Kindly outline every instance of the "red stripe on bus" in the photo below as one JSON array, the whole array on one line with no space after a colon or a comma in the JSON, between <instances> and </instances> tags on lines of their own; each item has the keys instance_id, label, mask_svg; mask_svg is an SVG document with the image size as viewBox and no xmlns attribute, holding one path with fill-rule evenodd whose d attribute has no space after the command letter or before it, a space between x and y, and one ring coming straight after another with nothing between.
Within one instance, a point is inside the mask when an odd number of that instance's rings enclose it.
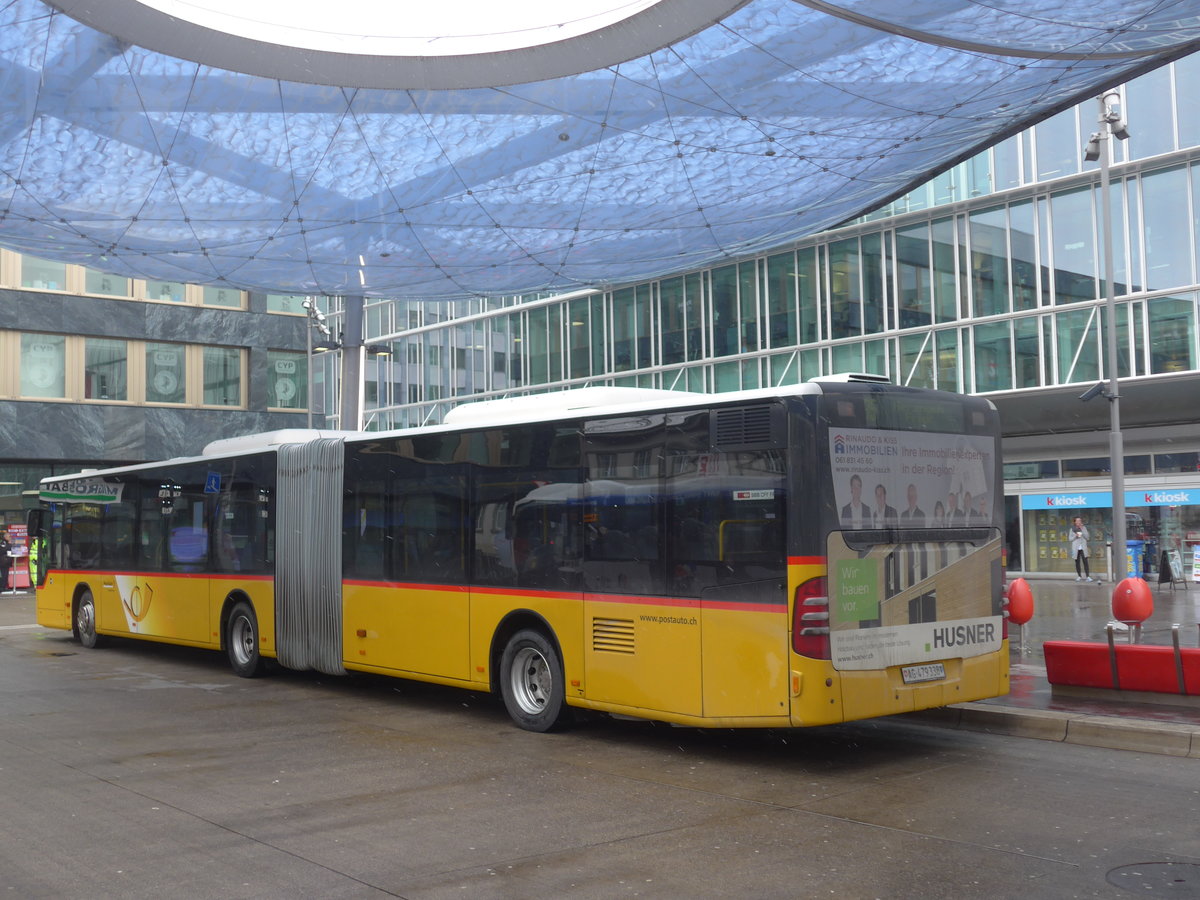
<instances>
[{"instance_id":1,"label":"red stripe on bus","mask_svg":"<svg viewBox=\"0 0 1200 900\"><path fill-rule=\"evenodd\" d=\"M788 558L788 565L825 565L827 561L826 557L822 556L792 556Z\"/></svg>"},{"instance_id":2,"label":"red stripe on bus","mask_svg":"<svg viewBox=\"0 0 1200 900\"><path fill-rule=\"evenodd\" d=\"M420 590L461 593L473 590L469 586L463 585L383 581L356 579L346 579L342 583L347 586L386 588L414 590Z\"/></svg>"}]
</instances>

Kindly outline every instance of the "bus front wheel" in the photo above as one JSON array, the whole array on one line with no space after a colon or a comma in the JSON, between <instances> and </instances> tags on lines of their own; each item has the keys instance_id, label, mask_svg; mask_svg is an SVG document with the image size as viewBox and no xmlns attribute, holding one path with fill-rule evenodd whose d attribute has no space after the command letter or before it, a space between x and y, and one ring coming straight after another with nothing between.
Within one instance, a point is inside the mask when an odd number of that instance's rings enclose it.
<instances>
[{"instance_id":1,"label":"bus front wheel","mask_svg":"<svg viewBox=\"0 0 1200 900\"><path fill-rule=\"evenodd\" d=\"M94 600L90 590L84 590L78 599L73 619L73 635L84 648L94 648L98 645L99 641L96 629L96 617Z\"/></svg>"},{"instance_id":2,"label":"bus front wheel","mask_svg":"<svg viewBox=\"0 0 1200 900\"><path fill-rule=\"evenodd\" d=\"M226 632L226 649L232 669L237 676L248 678L256 677L262 670L262 661L259 649L259 637L257 620L253 609L249 603L242 601L234 606L229 617Z\"/></svg>"},{"instance_id":3,"label":"bus front wheel","mask_svg":"<svg viewBox=\"0 0 1200 900\"><path fill-rule=\"evenodd\" d=\"M529 629L515 633L505 647L501 660L500 673L500 688L508 714L519 727L534 732L545 732L561 728L566 724L568 712L565 700L565 689L562 663L554 644L541 632Z\"/></svg>"}]
</instances>

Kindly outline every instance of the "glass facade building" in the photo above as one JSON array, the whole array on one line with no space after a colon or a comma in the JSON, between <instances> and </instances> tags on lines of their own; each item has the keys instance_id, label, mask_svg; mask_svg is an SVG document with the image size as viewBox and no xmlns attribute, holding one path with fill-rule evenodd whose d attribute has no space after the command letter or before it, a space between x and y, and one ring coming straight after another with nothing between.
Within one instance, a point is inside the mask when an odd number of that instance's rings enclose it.
<instances>
[{"instance_id":1,"label":"glass facade building","mask_svg":"<svg viewBox=\"0 0 1200 900\"><path fill-rule=\"evenodd\" d=\"M1092 100L1016 135L855 223L772 252L668 278L553 297L510 297L437 302L366 300L365 341L391 351L363 363L364 428L380 430L436 422L457 402L602 384L716 392L794 383L818 375L854 371L885 375L897 383L993 396L1003 412L1020 409L1024 415L1006 420L1009 460L1010 563L1018 572L1067 573L1070 564L1055 511L1034 506L1067 490L1082 492L1096 533L1105 528L1103 484L1108 469L1106 412L1101 401L1085 414L1068 407L1070 421L1050 417L1048 409L1108 376L1103 245L1097 164L1083 160L1083 150L1097 119ZM1128 486L1197 502L1129 505L1151 575L1163 549L1178 550L1190 574L1193 548L1200 545L1200 432L1194 411L1200 396L1200 111L1193 86L1200 83L1200 58L1193 55L1124 86L1132 137L1115 142L1111 186L1118 373L1146 397L1126 431ZM1094 463L1077 470L1071 460L1087 457Z\"/></svg>"}]
</instances>

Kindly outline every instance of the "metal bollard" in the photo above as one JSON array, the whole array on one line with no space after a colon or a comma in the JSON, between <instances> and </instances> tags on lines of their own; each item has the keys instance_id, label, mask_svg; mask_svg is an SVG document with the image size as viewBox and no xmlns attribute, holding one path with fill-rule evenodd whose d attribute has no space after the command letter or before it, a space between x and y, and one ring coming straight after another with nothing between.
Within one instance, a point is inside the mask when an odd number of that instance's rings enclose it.
<instances>
[{"instance_id":1,"label":"metal bollard","mask_svg":"<svg viewBox=\"0 0 1200 900\"><path fill-rule=\"evenodd\" d=\"M1180 645L1180 624L1172 624L1172 637L1178 688L1181 695L1186 694L1186 684L1184 674L1183 660Z\"/></svg>"},{"instance_id":2,"label":"metal bollard","mask_svg":"<svg viewBox=\"0 0 1200 900\"><path fill-rule=\"evenodd\" d=\"M1115 632L1111 623L1106 626L1106 630L1108 642L1112 683L1114 690L1120 690L1119 676L1117 659L1115 651Z\"/></svg>"}]
</instances>

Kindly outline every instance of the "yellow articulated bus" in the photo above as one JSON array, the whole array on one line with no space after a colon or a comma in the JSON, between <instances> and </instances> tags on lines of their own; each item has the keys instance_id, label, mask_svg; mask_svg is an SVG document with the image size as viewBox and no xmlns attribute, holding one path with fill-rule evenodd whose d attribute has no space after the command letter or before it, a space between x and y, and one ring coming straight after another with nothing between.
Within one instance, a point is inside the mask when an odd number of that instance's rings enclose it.
<instances>
[{"instance_id":1,"label":"yellow articulated bus","mask_svg":"<svg viewBox=\"0 0 1200 900\"><path fill-rule=\"evenodd\" d=\"M35 537L38 622L71 631L88 648L109 635L224 650L236 674L254 677L268 658L285 667L337 674L357 670L499 693L517 725L536 732L561 727L576 707L700 727L785 727L817 725L922 709L1002 694L1008 689L1008 645L1002 606L1000 433L995 408L985 399L894 386L872 376L843 376L780 389L716 395L595 389L462 405L436 427L363 434L286 432L215 442L203 456L46 479L29 528Z\"/></svg>"}]
</instances>

